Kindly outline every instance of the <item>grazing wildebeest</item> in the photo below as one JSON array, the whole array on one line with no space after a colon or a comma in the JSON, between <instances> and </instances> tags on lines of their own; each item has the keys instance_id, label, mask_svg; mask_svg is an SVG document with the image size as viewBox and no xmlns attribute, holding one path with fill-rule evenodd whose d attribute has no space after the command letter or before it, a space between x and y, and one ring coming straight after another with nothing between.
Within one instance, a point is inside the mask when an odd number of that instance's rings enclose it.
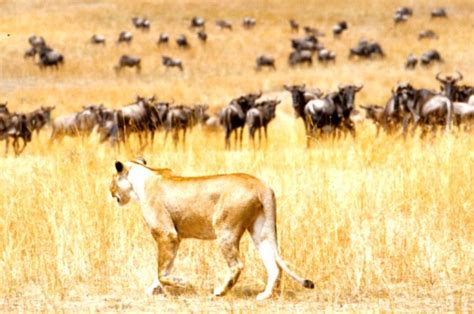
<instances>
[{"instance_id":1,"label":"grazing wildebeest","mask_svg":"<svg viewBox=\"0 0 474 314\"><path fill-rule=\"evenodd\" d=\"M436 8L431 11L431 18L447 18L447 14L445 9L443 8Z\"/></svg>"},{"instance_id":2,"label":"grazing wildebeest","mask_svg":"<svg viewBox=\"0 0 474 314\"><path fill-rule=\"evenodd\" d=\"M299 51L306 50L315 51L322 48L322 47L323 46L319 45L317 37L314 35L310 35L300 38L295 38L291 39L291 45L294 50Z\"/></svg>"},{"instance_id":3,"label":"grazing wildebeest","mask_svg":"<svg viewBox=\"0 0 474 314\"><path fill-rule=\"evenodd\" d=\"M249 129L249 135L253 146L255 146L255 133L258 129L259 145L261 144L261 128L265 129L264 130L265 140L267 140L267 127L270 122L275 118L276 107L280 102L280 100L268 100L257 104L247 112L246 117L246 123Z\"/></svg>"},{"instance_id":4,"label":"grazing wildebeest","mask_svg":"<svg viewBox=\"0 0 474 314\"><path fill-rule=\"evenodd\" d=\"M220 120L225 130L225 148L229 150L231 146L230 139L232 133L235 132L235 146L236 148L240 139L240 148L242 147L243 129L245 125L246 117L246 113L255 105L255 101L261 96L261 93L258 94L248 94L237 98L232 100L225 108L223 108L220 114ZM240 133L238 135L238 129L240 129Z\"/></svg>"},{"instance_id":5,"label":"grazing wildebeest","mask_svg":"<svg viewBox=\"0 0 474 314\"><path fill-rule=\"evenodd\" d=\"M43 48L45 49L40 49L39 54L39 60L38 65L42 68L49 67L53 67L57 68L64 63L64 59L63 55L53 50L48 47Z\"/></svg>"},{"instance_id":6,"label":"grazing wildebeest","mask_svg":"<svg viewBox=\"0 0 474 314\"><path fill-rule=\"evenodd\" d=\"M339 37L344 31L348 29L348 25L346 21L345 20L341 20L343 21L339 21L336 25L334 25L332 29L334 38L335 37Z\"/></svg>"},{"instance_id":7,"label":"grazing wildebeest","mask_svg":"<svg viewBox=\"0 0 474 314\"><path fill-rule=\"evenodd\" d=\"M106 44L106 40L105 36L98 34L94 34L91 38L90 40L91 44L100 44L104 45Z\"/></svg>"},{"instance_id":8,"label":"grazing wildebeest","mask_svg":"<svg viewBox=\"0 0 474 314\"><path fill-rule=\"evenodd\" d=\"M206 42L208 37L207 33L203 30L199 30L201 31L198 31L197 35L199 40L203 42Z\"/></svg>"},{"instance_id":9,"label":"grazing wildebeest","mask_svg":"<svg viewBox=\"0 0 474 314\"><path fill-rule=\"evenodd\" d=\"M118 64L114 67L114 68L118 74L124 67L135 68L138 74L141 70L141 60L139 57L127 55L122 55L119 60Z\"/></svg>"},{"instance_id":10,"label":"grazing wildebeest","mask_svg":"<svg viewBox=\"0 0 474 314\"><path fill-rule=\"evenodd\" d=\"M351 113L354 107L355 94L361 90L363 86L347 85L342 87L338 86L338 91L327 94L324 98L311 100L304 106L304 113L309 124L309 135L314 136L317 131L324 131L325 127L331 130L338 129L346 129L355 137L355 131L354 124L350 118Z\"/></svg>"},{"instance_id":11,"label":"grazing wildebeest","mask_svg":"<svg viewBox=\"0 0 474 314\"><path fill-rule=\"evenodd\" d=\"M427 30L423 31L418 34L418 38L419 40L426 39L438 39L438 36L434 31L430 30Z\"/></svg>"},{"instance_id":12,"label":"grazing wildebeest","mask_svg":"<svg viewBox=\"0 0 474 314\"><path fill-rule=\"evenodd\" d=\"M325 36L325 34L319 31L317 28L309 26L304 26L303 29L306 35L319 36Z\"/></svg>"},{"instance_id":13,"label":"grazing wildebeest","mask_svg":"<svg viewBox=\"0 0 474 314\"><path fill-rule=\"evenodd\" d=\"M366 58L370 58L374 55L377 55L383 58L385 55L379 43L375 42L370 42L365 40L361 40L356 47L354 47L350 49L349 58L350 59L355 56Z\"/></svg>"},{"instance_id":14,"label":"grazing wildebeest","mask_svg":"<svg viewBox=\"0 0 474 314\"><path fill-rule=\"evenodd\" d=\"M420 61L423 66L428 66L432 64L434 62L443 62L443 60L439 52L438 51L433 49L434 50L430 50L422 54L420 58Z\"/></svg>"},{"instance_id":15,"label":"grazing wildebeest","mask_svg":"<svg viewBox=\"0 0 474 314\"><path fill-rule=\"evenodd\" d=\"M256 24L256 20L254 18L250 17L244 17L244 19L242 21L242 25L245 29L249 29L253 28Z\"/></svg>"},{"instance_id":16,"label":"grazing wildebeest","mask_svg":"<svg viewBox=\"0 0 474 314\"><path fill-rule=\"evenodd\" d=\"M61 140L65 136L81 136L83 139L87 136L91 134L95 127L99 126L100 122L100 115L99 111L103 107L99 105L89 105L83 107L83 110L79 112L57 117L53 120L52 127L52 132L50 137L50 141L57 139Z\"/></svg>"},{"instance_id":17,"label":"grazing wildebeest","mask_svg":"<svg viewBox=\"0 0 474 314\"><path fill-rule=\"evenodd\" d=\"M294 19L290 19L289 21L290 27L292 31L297 32L299 29L299 25Z\"/></svg>"},{"instance_id":18,"label":"grazing wildebeest","mask_svg":"<svg viewBox=\"0 0 474 314\"><path fill-rule=\"evenodd\" d=\"M415 55L411 54L409 54L406 61L405 66L406 69L415 69L418 62L418 60Z\"/></svg>"},{"instance_id":19,"label":"grazing wildebeest","mask_svg":"<svg viewBox=\"0 0 474 314\"><path fill-rule=\"evenodd\" d=\"M182 62L180 59L173 58L168 56L162 56L162 64L167 68L177 67L178 68L182 71L183 71L183 67Z\"/></svg>"},{"instance_id":20,"label":"grazing wildebeest","mask_svg":"<svg viewBox=\"0 0 474 314\"><path fill-rule=\"evenodd\" d=\"M133 36L131 32L126 31L122 31L121 33L120 31L119 37L117 41L117 43L121 43L124 42L128 44L130 44L133 38Z\"/></svg>"},{"instance_id":21,"label":"grazing wildebeest","mask_svg":"<svg viewBox=\"0 0 474 314\"><path fill-rule=\"evenodd\" d=\"M405 7L401 7L396 10L396 11L393 18L396 25L397 24L403 22L405 22L413 14L413 10L411 8Z\"/></svg>"},{"instance_id":22,"label":"grazing wildebeest","mask_svg":"<svg viewBox=\"0 0 474 314\"><path fill-rule=\"evenodd\" d=\"M27 119L28 129L32 132L36 131L37 135L38 135L40 131L44 126L50 122L51 118L51 113L55 108L55 106L45 106L47 107L42 106L42 107L32 112L26 114Z\"/></svg>"},{"instance_id":23,"label":"grazing wildebeest","mask_svg":"<svg viewBox=\"0 0 474 314\"><path fill-rule=\"evenodd\" d=\"M190 27L193 28L201 28L205 26L205 21L204 19L200 17L195 16L191 19L191 23Z\"/></svg>"},{"instance_id":24,"label":"grazing wildebeest","mask_svg":"<svg viewBox=\"0 0 474 314\"><path fill-rule=\"evenodd\" d=\"M377 105L370 105L366 106L359 106L366 111L366 116L365 118L372 121L376 127L376 136L378 136L381 128L384 126L385 116L385 108L381 106Z\"/></svg>"},{"instance_id":25,"label":"grazing wildebeest","mask_svg":"<svg viewBox=\"0 0 474 314\"><path fill-rule=\"evenodd\" d=\"M35 54L36 56L37 50L33 47L31 47L26 50L25 49L24 56L25 60L27 58L34 58Z\"/></svg>"},{"instance_id":26,"label":"grazing wildebeest","mask_svg":"<svg viewBox=\"0 0 474 314\"><path fill-rule=\"evenodd\" d=\"M133 17L132 20L133 25L138 29L141 29L146 31L149 30L151 24L149 20L145 18L141 17Z\"/></svg>"},{"instance_id":27,"label":"grazing wildebeest","mask_svg":"<svg viewBox=\"0 0 474 314\"><path fill-rule=\"evenodd\" d=\"M189 48L190 46L185 35L183 34L181 35L180 35L176 38L176 42L178 46L178 47L183 48Z\"/></svg>"},{"instance_id":28,"label":"grazing wildebeest","mask_svg":"<svg viewBox=\"0 0 474 314\"><path fill-rule=\"evenodd\" d=\"M160 33L157 43L157 45L166 44L168 44L169 40L169 35L166 33Z\"/></svg>"},{"instance_id":29,"label":"grazing wildebeest","mask_svg":"<svg viewBox=\"0 0 474 314\"><path fill-rule=\"evenodd\" d=\"M310 67L312 64L312 52L308 50L297 50L291 52L288 59L288 62L290 66L294 66L298 64L301 64L305 63L309 65Z\"/></svg>"},{"instance_id":30,"label":"grazing wildebeest","mask_svg":"<svg viewBox=\"0 0 474 314\"><path fill-rule=\"evenodd\" d=\"M266 67L270 68L274 70L276 69L275 64L275 60L273 57L265 55L262 55L256 58L256 70L260 70L262 67Z\"/></svg>"},{"instance_id":31,"label":"grazing wildebeest","mask_svg":"<svg viewBox=\"0 0 474 314\"><path fill-rule=\"evenodd\" d=\"M233 30L232 29L232 24L229 22L225 20L221 19L216 21L216 25L221 29Z\"/></svg>"},{"instance_id":32,"label":"grazing wildebeest","mask_svg":"<svg viewBox=\"0 0 474 314\"><path fill-rule=\"evenodd\" d=\"M334 63L336 59L336 53L327 49L322 49L318 51L318 61L322 63L327 63L331 62Z\"/></svg>"},{"instance_id":33,"label":"grazing wildebeest","mask_svg":"<svg viewBox=\"0 0 474 314\"><path fill-rule=\"evenodd\" d=\"M452 101L454 101L454 98L456 90L456 86L457 82L463 79L463 78L462 74L458 71L456 71L457 75L457 77L451 76L447 76L443 79L438 72L435 78L442 84L441 87L442 93Z\"/></svg>"}]
</instances>

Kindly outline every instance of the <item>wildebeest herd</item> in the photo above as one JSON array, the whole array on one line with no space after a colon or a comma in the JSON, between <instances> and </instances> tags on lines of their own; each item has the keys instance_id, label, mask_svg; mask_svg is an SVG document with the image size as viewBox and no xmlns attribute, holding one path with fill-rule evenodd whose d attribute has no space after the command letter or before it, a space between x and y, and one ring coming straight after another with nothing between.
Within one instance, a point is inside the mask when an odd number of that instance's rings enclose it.
<instances>
[{"instance_id":1,"label":"wildebeest herd","mask_svg":"<svg viewBox=\"0 0 474 314\"><path fill-rule=\"evenodd\" d=\"M50 141L57 141L66 136L79 136L83 138L94 132L99 133L101 142L108 142L119 147L122 143L126 143L132 134L137 134L141 148L153 143L155 132L161 130L165 131L165 142L170 132L175 146L179 143L180 133L183 144L186 138L186 132L198 124L210 129L217 126L223 128L226 149L231 148L231 136L234 132L235 147L242 147L243 130L247 125L251 143L255 147L254 137L257 132L260 142L262 128L266 139L268 125L275 116L276 109L281 100L259 100L263 93L249 93L233 99L215 115L207 114L208 105L178 105L151 97L137 96L134 102L117 109L108 108L103 105L85 105L81 111L51 119L51 113L55 107L47 106L28 113L10 112L7 103L0 104L0 139L6 140L6 154L11 138L15 154L20 154L31 140L33 131L39 131L51 121L52 130ZM474 112L474 86L457 84L464 78L458 71L455 76L435 76L441 84L441 91L413 87L410 83L399 84L392 89L390 98L385 106L373 105L359 106L366 111L366 117L375 123L378 135L380 128L392 134L399 128L405 135L409 130L409 125L413 125L412 131L421 126L423 136L430 128L435 129L441 125L447 129L470 120ZM348 133L355 137L356 129L353 119L356 94L364 87L353 85L339 86L335 91L323 93L317 88L311 88L304 85L285 85L284 89L291 94L293 108L297 117L303 119L308 145L311 139L327 134L339 134ZM319 62L326 64L336 61L336 53L324 47L321 40L326 34L311 26L303 26L304 36L290 39L291 50L288 56L288 64L293 67L302 64L312 65L315 55ZM27 39L30 47L24 54L25 58L37 58L40 68L50 67L57 68L64 63L64 56L49 46L42 36L32 35ZM348 59L362 59L385 58L386 52L377 41L361 39L356 46L349 49ZM439 51L432 49L422 54L419 59L413 54L408 55L405 65L405 69L414 69L418 63L427 66L443 60ZM139 74L143 66L139 56L123 54L113 68L118 74L125 68L135 68ZM198 40L203 43L208 40L205 18L195 16L190 21L189 28L196 32ZM268 54L261 54L256 59L256 71L267 67L276 71L276 59ZM161 55L162 63L165 68L176 68L184 72L183 60L166 55ZM402 7L397 9L393 18L396 24L405 22L414 14L410 7ZM132 22L136 29L148 32L151 26L150 20L144 17L133 17ZM332 27L333 38L341 38L342 34L349 29L349 22L342 20ZM181 34L174 39L178 48L189 49L193 46L185 35ZM129 31L121 31L116 42L131 44L134 35ZM214 23L219 29L230 32L235 29L229 21L220 19ZM440 38L434 31L427 29L417 34L419 40ZM248 31L258 24L253 17L245 17L242 21L242 27ZM105 36L94 33L89 42L95 45L107 45ZM431 11L431 18L448 18L445 8L438 8ZM162 31L156 45L168 45L171 37ZM300 24L292 18L289 22L292 32L299 32Z\"/></svg>"},{"instance_id":2,"label":"wildebeest herd","mask_svg":"<svg viewBox=\"0 0 474 314\"><path fill-rule=\"evenodd\" d=\"M288 64L293 67L301 64L312 65L314 59L323 64L336 63L336 53L323 45L322 39L326 34L315 28L307 25L302 27L305 33L303 37L292 38L290 43L292 49L288 56ZM32 35L28 40L30 47L24 53L25 58L34 58L38 56L38 65L42 68L48 67L57 68L65 62L62 54L51 48L41 36ZM378 41L361 39L357 44L349 49L348 58L371 59L377 56L383 58L387 55ZM124 54L119 59L114 67L118 75L124 67L135 68L138 74L142 66L141 57L129 54ZM197 38L201 43L206 43L209 38L206 29L206 19L194 15L190 22L189 28L196 32ZM436 62L443 62L440 52L434 48L423 53L419 58L419 65L428 66ZM276 58L269 54L261 54L255 58L256 70L260 70L265 67L276 70ZM407 21L414 13L411 7L400 7L395 12L394 17L395 25ZM135 16L131 20L133 25L136 29L148 32L151 26L151 21L144 17ZM182 71L184 68L182 60L169 56L162 55L162 65L167 68L175 67ZM349 23L345 20L341 20L332 27L333 38L341 38L342 34L349 29ZM186 35L180 34L174 39L178 48L189 49L192 45ZM134 37L131 31L120 31L116 44L124 43L131 44ZM107 41L105 36L100 34L93 34L89 41L92 45L105 46ZM418 33L418 39L437 39L440 37L434 31L427 29ZM241 26L248 31L256 26L256 19L247 16L243 18ZM224 19L219 19L214 23L219 29L233 31L232 23ZM418 59L412 52L407 58L405 64L405 69L414 69L418 63ZM431 18L448 18L445 8L436 8L431 11ZM161 32L156 42L158 46L170 44L170 35ZM289 19L291 31L298 32L300 28L299 23L293 19Z\"/></svg>"}]
</instances>

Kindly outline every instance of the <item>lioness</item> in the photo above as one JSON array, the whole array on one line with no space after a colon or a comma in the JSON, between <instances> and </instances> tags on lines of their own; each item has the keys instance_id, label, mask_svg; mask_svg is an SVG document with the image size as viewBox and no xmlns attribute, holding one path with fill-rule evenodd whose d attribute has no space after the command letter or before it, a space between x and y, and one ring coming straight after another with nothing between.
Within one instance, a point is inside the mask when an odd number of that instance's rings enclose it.
<instances>
[{"instance_id":1,"label":"lioness","mask_svg":"<svg viewBox=\"0 0 474 314\"><path fill-rule=\"evenodd\" d=\"M284 270L287 274L306 288L314 288L313 282L302 278L291 271L278 254L276 228L276 204L273 190L255 177L245 174L232 174L197 177L182 177L173 175L169 169L155 169L146 166L146 161L115 162L116 173L114 174L110 188L111 193L121 207L133 199L139 203L144 217L158 246L158 275L147 292L153 294L162 291L162 285L182 285L184 281L170 275L181 239L194 238L206 240L217 239L220 248L230 268L230 272L226 278L224 284L214 289L214 295L221 296L234 286L244 266L239 258L239 243L244 231L248 230L254 243L258 249L268 275L268 280L265 290L257 296L257 300L263 300L271 296L275 284L280 276L280 268Z\"/></svg>"}]
</instances>

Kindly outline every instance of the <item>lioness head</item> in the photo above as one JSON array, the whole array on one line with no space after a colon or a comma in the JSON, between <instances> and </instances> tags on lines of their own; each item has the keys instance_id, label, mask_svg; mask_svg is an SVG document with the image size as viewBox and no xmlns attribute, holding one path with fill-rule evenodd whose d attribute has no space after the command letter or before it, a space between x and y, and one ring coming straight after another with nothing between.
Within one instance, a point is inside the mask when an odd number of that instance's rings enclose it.
<instances>
[{"instance_id":1,"label":"lioness head","mask_svg":"<svg viewBox=\"0 0 474 314\"><path fill-rule=\"evenodd\" d=\"M128 179L128 174L129 170L127 166L120 161L116 161L115 166L117 173L114 173L110 187L110 191L112 195L112 197L116 199L119 205L122 206L126 205L132 198L136 198L136 196L132 185Z\"/></svg>"}]
</instances>

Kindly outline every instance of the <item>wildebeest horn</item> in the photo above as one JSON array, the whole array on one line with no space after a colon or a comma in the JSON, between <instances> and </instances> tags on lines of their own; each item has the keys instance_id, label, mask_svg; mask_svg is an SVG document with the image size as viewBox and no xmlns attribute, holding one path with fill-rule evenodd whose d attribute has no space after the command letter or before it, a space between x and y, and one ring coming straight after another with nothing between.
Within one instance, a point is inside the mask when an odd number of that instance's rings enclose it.
<instances>
[{"instance_id":1,"label":"wildebeest horn","mask_svg":"<svg viewBox=\"0 0 474 314\"><path fill-rule=\"evenodd\" d=\"M457 75L458 73L458 78L455 80L458 81L463 79L463 75L458 71L456 70Z\"/></svg>"},{"instance_id":2,"label":"wildebeest horn","mask_svg":"<svg viewBox=\"0 0 474 314\"><path fill-rule=\"evenodd\" d=\"M360 108L367 110L368 110L370 109L371 108L363 105L360 105Z\"/></svg>"},{"instance_id":3,"label":"wildebeest horn","mask_svg":"<svg viewBox=\"0 0 474 314\"><path fill-rule=\"evenodd\" d=\"M440 76L441 72L439 72L436 74L436 78L435 76L436 80L437 80L441 82L445 82L444 81Z\"/></svg>"},{"instance_id":4,"label":"wildebeest horn","mask_svg":"<svg viewBox=\"0 0 474 314\"><path fill-rule=\"evenodd\" d=\"M362 85L356 86L356 91L360 91L363 87L363 83Z\"/></svg>"}]
</instances>

